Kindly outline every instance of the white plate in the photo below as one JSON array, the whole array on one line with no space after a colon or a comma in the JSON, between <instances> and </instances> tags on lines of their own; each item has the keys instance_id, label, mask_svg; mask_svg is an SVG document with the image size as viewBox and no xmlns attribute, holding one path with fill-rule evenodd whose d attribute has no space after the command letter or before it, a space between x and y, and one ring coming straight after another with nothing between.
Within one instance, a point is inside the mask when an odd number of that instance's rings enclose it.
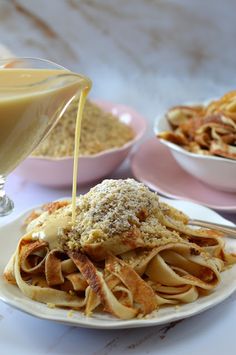
<instances>
[{"instance_id":1,"label":"white plate","mask_svg":"<svg viewBox=\"0 0 236 355\"><path fill-rule=\"evenodd\" d=\"M90 328L110 329L142 327L158 325L185 318L199 313L216 305L224 300L232 294L236 289L236 265L222 274L222 281L218 287L210 295L200 298L193 303L181 305L177 310L175 307L162 307L151 319L136 319L125 321L116 319L108 315L95 313L93 317L85 317L80 311L73 311L72 316L69 316L68 310L56 308L52 309L43 304L34 301L25 297L16 286L8 284L4 281L3 277L0 277L0 299L6 303L14 307L31 315L44 319L63 323L69 325ZM16 247L17 242L22 234L21 227L22 221L29 211L23 214L8 224L0 227L0 248L1 252L0 267L0 273L2 274L5 266ZM161 199L189 214L193 218L203 219L218 223L223 223L229 225L234 225L208 208L185 201L172 201L165 199ZM231 239L227 239L227 243L232 249L236 251L236 240Z\"/></svg>"}]
</instances>

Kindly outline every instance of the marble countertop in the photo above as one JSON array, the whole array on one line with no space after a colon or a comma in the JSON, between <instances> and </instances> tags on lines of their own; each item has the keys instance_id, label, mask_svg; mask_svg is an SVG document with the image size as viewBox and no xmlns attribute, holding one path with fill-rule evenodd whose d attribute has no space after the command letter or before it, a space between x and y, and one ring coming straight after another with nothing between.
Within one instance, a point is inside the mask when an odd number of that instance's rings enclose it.
<instances>
[{"instance_id":1,"label":"marble countertop","mask_svg":"<svg viewBox=\"0 0 236 355\"><path fill-rule=\"evenodd\" d=\"M235 9L235 0L220 1L210 0L191 1L187 0L80 0L41 0L37 1L25 0L0 0L0 42L8 48L14 55L40 57L52 60L71 69L85 74L93 80L92 96L126 104L134 107L143 114L152 122L158 111L173 104L217 96L234 87L235 59L236 50L234 45L236 26L234 17Z\"/></svg>"},{"instance_id":2,"label":"marble countertop","mask_svg":"<svg viewBox=\"0 0 236 355\"><path fill-rule=\"evenodd\" d=\"M130 105L143 114L149 122L148 136L152 134L153 121L158 112L176 103L199 100L220 95L226 91L235 88L235 65L236 49L234 45L236 30L235 14L236 6L235 1L201 0L197 1L181 0L50 0L31 1L27 0L0 0L0 55L5 57L12 53L19 56L33 56L46 58L62 64L72 70L86 74L93 79L92 96ZM210 355L228 354L233 352L236 309L236 298L234 293L228 300L206 312L180 322L156 327L115 331L109 330L91 330L73 327L38 319L20 312L0 302L0 354L7 354L94 354L98 355L131 354L197 354L203 351ZM70 195L70 189L51 189L28 182L12 174L8 179L6 190L15 200L15 210L13 215L5 218L3 223L13 218L25 209L51 200ZM132 176L127 160L113 175L114 178ZM236 215L224 214L226 218L236 222ZM86 192L89 187L79 188L80 193Z\"/></svg>"},{"instance_id":3,"label":"marble countertop","mask_svg":"<svg viewBox=\"0 0 236 355\"><path fill-rule=\"evenodd\" d=\"M92 355L104 355L137 354L188 355L188 354L199 355L200 351L210 355L221 354L230 354L234 352L235 345L234 336L234 331L236 308L236 300L235 294L222 304L204 313L177 323L169 324L165 326L158 326L149 328L145 328L122 330L93 330L66 326L56 323L40 320L24 314L3 304L1 306L1 324L0 349L2 354L33 355L49 354Z\"/></svg>"}]
</instances>

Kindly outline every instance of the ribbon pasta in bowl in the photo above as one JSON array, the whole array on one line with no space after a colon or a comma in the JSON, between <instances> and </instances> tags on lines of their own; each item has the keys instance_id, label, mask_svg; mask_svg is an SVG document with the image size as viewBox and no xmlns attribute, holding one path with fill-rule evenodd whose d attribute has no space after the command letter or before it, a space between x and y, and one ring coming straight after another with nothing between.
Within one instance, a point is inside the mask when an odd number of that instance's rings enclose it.
<instances>
[{"instance_id":1,"label":"ribbon pasta in bowl","mask_svg":"<svg viewBox=\"0 0 236 355\"><path fill-rule=\"evenodd\" d=\"M157 117L154 129L156 135L160 142L168 148L180 166L189 173L203 182L215 188L223 191L236 192L236 90L226 94L218 100L211 100L206 102L181 105L170 108L165 114Z\"/></svg>"},{"instance_id":2,"label":"ribbon pasta in bowl","mask_svg":"<svg viewBox=\"0 0 236 355\"><path fill-rule=\"evenodd\" d=\"M68 323L86 326L115 327L144 326L158 324L184 316L176 311L176 306L188 307L188 315L194 314L194 304L203 309L213 305L215 296L218 302L224 298L221 293L217 294L217 289L226 285L222 275L236 275L234 265L236 256L226 251L223 238L216 231L204 229L196 229L188 227L188 217L181 211L159 200L158 196L143 185L132 179L125 180L105 180L77 199L77 212L75 224L71 224L71 201L61 201L52 203L32 212L26 221L26 233L19 241L15 251L5 267L4 274L4 284L19 291L17 295L29 300L31 307L33 303L47 309L48 314L55 312L65 316L53 318ZM80 320L66 320L65 309L70 310L80 315ZM226 283L227 295L233 292L236 287L231 281ZM163 318L166 308L169 314Z\"/></svg>"}]
</instances>

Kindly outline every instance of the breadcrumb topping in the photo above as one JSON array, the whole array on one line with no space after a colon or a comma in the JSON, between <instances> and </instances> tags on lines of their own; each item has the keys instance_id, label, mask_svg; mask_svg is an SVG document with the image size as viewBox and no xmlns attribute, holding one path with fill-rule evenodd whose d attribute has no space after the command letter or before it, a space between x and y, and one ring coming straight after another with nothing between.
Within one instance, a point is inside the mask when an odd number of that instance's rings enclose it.
<instances>
[{"instance_id":1,"label":"breadcrumb topping","mask_svg":"<svg viewBox=\"0 0 236 355\"><path fill-rule=\"evenodd\" d=\"M156 193L152 192L143 184L138 182L133 179L127 179L125 180L106 180L92 188L89 192L78 199L76 222L73 229L68 235L67 245L69 249L77 249L82 245L87 244L100 243L121 235L135 229L140 232L140 236L149 246L156 245L158 237L160 239L159 244L166 243L167 240L171 241L170 234L174 242L180 239L178 232L171 232L157 220L160 212L159 198Z\"/></svg>"},{"instance_id":2,"label":"breadcrumb topping","mask_svg":"<svg viewBox=\"0 0 236 355\"><path fill-rule=\"evenodd\" d=\"M121 147L126 143L134 138L134 133L130 126L127 125L120 121L117 116L103 110L97 105L88 100L87 101L84 108L81 132L80 149L80 155L93 155L109 149ZM34 156L45 156L57 158L68 156L69 157L73 156L74 152L74 139L76 120L78 105L78 101L76 101L71 103L61 119L49 135L39 146L33 153Z\"/></svg>"}]
</instances>

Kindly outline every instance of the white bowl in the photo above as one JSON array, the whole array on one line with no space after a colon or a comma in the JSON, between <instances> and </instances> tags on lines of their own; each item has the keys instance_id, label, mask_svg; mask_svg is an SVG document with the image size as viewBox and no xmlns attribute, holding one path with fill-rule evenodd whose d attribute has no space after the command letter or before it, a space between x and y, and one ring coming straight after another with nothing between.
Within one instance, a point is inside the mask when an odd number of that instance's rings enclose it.
<instances>
[{"instance_id":1,"label":"white bowl","mask_svg":"<svg viewBox=\"0 0 236 355\"><path fill-rule=\"evenodd\" d=\"M110 149L91 156L81 156L79 159L79 169L78 184L86 184L100 179L112 173L124 160L128 155L132 148L142 137L146 129L146 122L145 118L131 108L126 106L109 102L97 100L95 102L106 111L111 112L117 116L121 121L129 125L133 130L135 135L133 139L120 148ZM55 187L59 187L70 186L72 183L73 161L73 157L57 158L59 159L51 158L35 157L31 156L21 163L19 167L14 172L28 180L44 185Z\"/></svg>"},{"instance_id":2,"label":"white bowl","mask_svg":"<svg viewBox=\"0 0 236 355\"><path fill-rule=\"evenodd\" d=\"M192 153L173 143L163 139L157 138L164 145L169 149L173 156L181 167L190 174L196 178L216 189L229 192L236 192L236 161L221 157L204 155ZM164 131L172 129L164 114L161 114L155 118L154 131L156 135ZM187 103L186 105L199 105L199 103ZM209 102L209 101L202 103L205 104Z\"/></svg>"}]
</instances>

